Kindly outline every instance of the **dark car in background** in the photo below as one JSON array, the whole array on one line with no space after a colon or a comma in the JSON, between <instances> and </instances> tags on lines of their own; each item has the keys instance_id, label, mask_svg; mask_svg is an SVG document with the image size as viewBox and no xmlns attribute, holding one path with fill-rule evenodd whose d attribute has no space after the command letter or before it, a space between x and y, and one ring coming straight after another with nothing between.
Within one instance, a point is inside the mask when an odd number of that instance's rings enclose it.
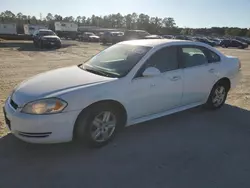
<instances>
[{"instance_id":1,"label":"dark car in background","mask_svg":"<svg viewBox=\"0 0 250 188\"><path fill-rule=\"evenodd\" d=\"M173 39L182 40L191 40L191 38L187 36L183 35L177 35L173 37Z\"/></svg>"},{"instance_id":2,"label":"dark car in background","mask_svg":"<svg viewBox=\"0 0 250 188\"><path fill-rule=\"evenodd\" d=\"M60 48L61 46L61 41L59 37L52 31L47 29L39 29L33 33L33 42L36 48L37 47L42 48L49 47L53 47Z\"/></svg>"},{"instance_id":3,"label":"dark car in background","mask_svg":"<svg viewBox=\"0 0 250 188\"><path fill-rule=\"evenodd\" d=\"M163 37L159 35L152 35L146 31L142 30L128 30L124 32L123 41L130 40L145 39L163 39Z\"/></svg>"},{"instance_id":4,"label":"dark car in background","mask_svg":"<svg viewBox=\"0 0 250 188\"><path fill-rule=\"evenodd\" d=\"M118 32L120 31L114 32L113 32L107 31L109 32L104 32L104 34L102 36L101 40L103 44L109 44L107 43L115 44L119 42L123 41L124 32Z\"/></svg>"},{"instance_id":5,"label":"dark car in background","mask_svg":"<svg viewBox=\"0 0 250 188\"><path fill-rule=\"evenodd\" d=\"M244 43L238 40L232 39L225 39L221 41L220 46L225 48L232 47L243 49L248 48L248 44L246 43Z\"/></svg>"},{"instance_id":6,"label":"dark car in background","mask_svg":"<svg viewBox=\"0 0 250 188\"><path fill-rule=\"evenodd\" d=\"M176 38L172 35L163 35L163 38L168 39L173 39Z\"/></svg>"},{"instance_id":7,"label":"dark car in background","mask_svg":"<svg viewBox=\"0 0 250 188\"><path fill-rule=\"evenodd\" d=\"M194 40L200 42L207 44L213 47L216 46L216 42L208 39L207 38L195 37Z\"/></svg>"},{"instance_id":8,"label":"dark car in background","mask_svg":"<svg viewBox=\"0 0 250 188\"><path fill-rule=\"evenodd\" d=\"M85 33L81 34L78 36L79 40L87 42L100 42L100 37L94 34L95 33L87 32L83 32Z\"/></svg>"},{"instance_id":9,"label":"dark car in background","mask_svg":"<svg viewBox=\"0 0 250 188\"><path fill-rule=\"evenodd\" d=\"M147 37L146 35L144 39L163 39L165 38L159 35L148 35Z\"/></svg>"},{"instance_id":10,"label":"dark car in background","mask_svg":"<svg viewBox=\"0 0 250 188\"><path fill-rule=\"evenodd\" d=\"M241 42L246 43L249 45L250 43L250 39L245 38L241 37L236 37L235 39Z\"/></svg>"},{"instance_id":11,"label":"dark car in background","mask_svg":"<svg viewBox=\"0 0 250 188\"><path fill-rule=\"evenodd\" d=\"M145 37L152 35L147 32L143 30L128 30L126 31L125 31L124 35L124 39L122 40L132 40L141 39L145 39Z\"/></svg>"},{"instance_id":12,"label":"dark car in background","mask_svg":"<svg viewBox=\"0 0 250 188\"><path fill-rule=\"evenodd\" d=\"M207 38L210 40L214 42L215 42L216 46L220 46L220 44L222 40L223 39L215 38L209 37L211 38Z\"/></svg>"}]
</instances>

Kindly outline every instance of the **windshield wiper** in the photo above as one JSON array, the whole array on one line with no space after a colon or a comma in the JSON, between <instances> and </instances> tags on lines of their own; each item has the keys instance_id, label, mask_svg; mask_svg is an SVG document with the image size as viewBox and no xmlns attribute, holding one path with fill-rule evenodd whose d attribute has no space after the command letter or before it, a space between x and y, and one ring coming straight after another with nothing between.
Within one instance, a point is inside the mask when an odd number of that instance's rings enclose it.
<instances>
[{"instance_id":1,"label":"windshield wiper","mask_svg":"<svg viewBox=\"0 0 250 188\"><path fill-rule=\"evenodd\" d=\"M108 77L115 77L115 75L110 73L95 69L92 69L81 66L82 69L95 74Z\"/></svg>"}]
</instances>

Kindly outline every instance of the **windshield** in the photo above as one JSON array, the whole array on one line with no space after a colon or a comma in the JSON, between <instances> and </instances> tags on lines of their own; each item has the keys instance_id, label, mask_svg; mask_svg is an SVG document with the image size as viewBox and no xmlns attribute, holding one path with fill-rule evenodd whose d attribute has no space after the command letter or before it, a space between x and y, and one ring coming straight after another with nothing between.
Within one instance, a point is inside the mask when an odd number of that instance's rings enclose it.
<instances>
[{"instance_id":1,"label":"windshield","mask_svg":"<svg viewBox=\"0 0 250 188\"><path fill-rule=\"evenodd\" d=\"M101 52L86 62L82 65L82 68L90 72L110 77L122 77L128 74L128 73L139 61L151 48L151 47L123 44L117 44L112 46Z\"/></svg>"},{"instance_id":2,"label":"windshield","mask_svg":"<svg viewBox=\"0 0 250 188\"><path fill-rule=\"evenodd\" d=\"M51 31L40 31L39 34L41 36L46 36L55 35L55 33Z\"/></svg>"}]
</instances>

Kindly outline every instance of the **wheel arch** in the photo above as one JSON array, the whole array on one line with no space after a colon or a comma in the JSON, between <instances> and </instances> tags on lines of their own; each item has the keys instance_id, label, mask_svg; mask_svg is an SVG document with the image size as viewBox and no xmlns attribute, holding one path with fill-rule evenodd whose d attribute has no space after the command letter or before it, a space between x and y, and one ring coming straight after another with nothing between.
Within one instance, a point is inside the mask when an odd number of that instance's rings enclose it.
<instances>
[{"instance_id":1,"label":"wheel arch","mask_svg":"<svg viewBox=\"0 0 250 188\"><path fill-rule=\"evenodd\" d=\"M220 83L221 84L225 84L227 90L228 92L231 88L231 82L229 78L225 77L224 77L220 79L213 85L216 85Z\"/></svg>"},{"instance_id":2,"label":"wheel arch","mask_svg":"<svg viewBox=\"0 0 250 188\"><path fill-rule=\"evenodd\" d=\"M95 106L102 104L107 104L118 109L121 114L122 112L122 122L124 126L127 122L127 111L123 104L116 100L110 99L106 99L98 101L97 101L90 104L81 111L78 115L75 121L76 124L78 117L79 119L79 116L85 113L87 113L87 112L89 109L94 107Z\"/></svg>"}]
</instances>

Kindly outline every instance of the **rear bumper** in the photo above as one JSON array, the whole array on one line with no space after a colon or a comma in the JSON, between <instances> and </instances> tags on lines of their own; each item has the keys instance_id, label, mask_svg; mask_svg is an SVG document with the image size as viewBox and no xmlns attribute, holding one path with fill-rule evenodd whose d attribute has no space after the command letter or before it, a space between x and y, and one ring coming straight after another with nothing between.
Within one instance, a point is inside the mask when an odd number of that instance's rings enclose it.
<instances>
[{"instance_id":1,"label":"rear bumper","mask_svg":"<svg viewBox=\"0 0 250 188\"><path fill-rule=\"evenodd\" d=\"M35 115L25 114L18 111L12 108L10 104L10 99L8 98L5 104L4 108L6 116L6 120L9 121L9 127L10 132L20 139L27 142L36 143L54 143L67 142L72 140L73 136L73 132L75 121L77 117L80 112L76 111L69 112L50 115Z\"/></svg>"},{"instance_id":2,"label":"rear bumper","mask_svg":"<svg viewBox=\"0 0 250 188\"><path fill-rule=\"evenodd\" d=\"M242 77L242 73L241 70L239 71L235 74L230 77L231 86L231 90L232 89L236 88L237 85L240 81Z\"/></svg>"}]
</instances>

